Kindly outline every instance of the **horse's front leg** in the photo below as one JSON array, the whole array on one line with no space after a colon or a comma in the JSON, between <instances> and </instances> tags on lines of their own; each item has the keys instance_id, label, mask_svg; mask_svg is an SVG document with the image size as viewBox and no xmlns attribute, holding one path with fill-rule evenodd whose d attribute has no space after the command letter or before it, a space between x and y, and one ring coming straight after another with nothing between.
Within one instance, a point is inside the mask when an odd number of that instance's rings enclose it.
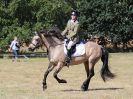
<instances>
[{"instance_id":1,"label":"horse's front leg","mask_svg":"<svg viewBox=\"0 0 133 99\"><path fill-rule=\"evenodd\" d=\"M47 89L47 85L46 80L49 73L53 70L54 66L54 64L53 66L50 62L48 68L46 71L44 75L43 84L43 90Z\"/></svg>"},{"instance_id":2,"label":"horse's front leg","mask_svg":"<svg viewBox=\"0 0 133 99\"><path fill-rule=\"evenodd\" d=\"M54 77L58 82L59 83L67 83L67 81L63 79L58 78L57 74L60 72L63 67L63 63L62 62L58 62L57 67L53 75Z\"/></svg>"}]
</instances>

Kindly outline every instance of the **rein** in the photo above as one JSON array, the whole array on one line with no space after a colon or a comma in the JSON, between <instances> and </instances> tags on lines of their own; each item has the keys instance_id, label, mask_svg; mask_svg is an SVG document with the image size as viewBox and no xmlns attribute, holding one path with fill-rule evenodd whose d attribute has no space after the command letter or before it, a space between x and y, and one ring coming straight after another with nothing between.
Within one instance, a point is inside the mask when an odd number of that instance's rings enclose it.
<instances>
[{"instance_id":1,"label":"rein","mask_svg":"<svg viewBox=\"0 0 133 99\"><path fill-rule=\"evenodd\" d=\"M36 43L38 44L34 44L32 41L31 43L35 48L39 48L37 47L41 45L42 44L38 45L40 41L38 42Z\"/></svg>"},{"instance_id":2,"label":"rein","mask_svg":"<svg viewBox=\"0 0 133 99\"><path fill-rule=\"evenodd\" d=\"M36 45L35 44L31 42L31 44L35 46L36 48Z\"/></svg>"}]
</instances>

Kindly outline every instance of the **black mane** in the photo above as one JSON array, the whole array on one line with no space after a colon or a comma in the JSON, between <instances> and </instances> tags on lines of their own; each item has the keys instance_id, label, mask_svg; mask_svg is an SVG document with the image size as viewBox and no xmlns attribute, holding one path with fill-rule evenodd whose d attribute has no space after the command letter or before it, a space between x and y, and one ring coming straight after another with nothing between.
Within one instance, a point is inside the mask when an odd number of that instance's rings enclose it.
<instances>
[{"instance_id":1,"label":"black mane","mask_svg":"<svg viewBox=\"0 0 133 99\"><path fill-rule=\"evenodd\" d=\"M61 30L56 26L52 27L48 32L48 34L52 34L50 35L54 36L63 41L64 39L63 35L61 34Z\"/></svg>"},{"instance_id":2,"label":"black mane","mask_svg":"<svg viewBox=\"0 0 133 99\"><path fill-rule=\"evenodd\" d=\"M53 36L57 38L62 41L64 40L64 38L62 34L61 35L61 31L57 26L53 26L55 27L52 27L49 31L45 29L40 31L39 34L44 34L46 36L51 36L52 37Z\"/></svg>"}]
</instances>

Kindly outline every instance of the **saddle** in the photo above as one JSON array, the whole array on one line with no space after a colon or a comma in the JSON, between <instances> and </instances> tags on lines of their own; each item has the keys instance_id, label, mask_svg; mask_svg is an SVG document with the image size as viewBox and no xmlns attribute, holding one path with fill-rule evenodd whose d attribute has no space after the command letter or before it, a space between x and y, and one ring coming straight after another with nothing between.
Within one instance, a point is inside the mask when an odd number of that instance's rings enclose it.
<instances>
[{"instance_id":1,"label":"saddle","mask_svg":"<svg viewBox=\"0 0 133 99\"><path fill-rule=\"evenodd\" d=\"M72 56L73 57L80 56L84 54L85 52L85 45L84 47L85 42L81 41L77 42L74 46L71 47L70 52ZM67 45L69 42L69 40L65 40L64 43L64 52L66 56L67 54Z\"/></svg>"}]
</instances>

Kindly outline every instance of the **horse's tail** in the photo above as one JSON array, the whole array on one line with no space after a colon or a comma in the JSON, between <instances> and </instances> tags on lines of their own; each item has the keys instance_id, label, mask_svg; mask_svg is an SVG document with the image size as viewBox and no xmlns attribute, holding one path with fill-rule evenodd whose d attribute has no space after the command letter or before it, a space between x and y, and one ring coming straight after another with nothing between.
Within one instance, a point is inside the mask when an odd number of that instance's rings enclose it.
<instances>
[{"instance_id":1,"label":"horse's tail","mask_svg":"<svg viewBox=\"0 0 133 99\"><path fill-rule=\"evenodd\" d=\"M112 73L111 72L108 65L109 52L104 48L102 46L101 51L102 49L102 55L101 59L103 63L101 70L101 76L104 82L108 79L106 78L111 78L112 79L116 76Z\"/></svg>"}]
</instances>

